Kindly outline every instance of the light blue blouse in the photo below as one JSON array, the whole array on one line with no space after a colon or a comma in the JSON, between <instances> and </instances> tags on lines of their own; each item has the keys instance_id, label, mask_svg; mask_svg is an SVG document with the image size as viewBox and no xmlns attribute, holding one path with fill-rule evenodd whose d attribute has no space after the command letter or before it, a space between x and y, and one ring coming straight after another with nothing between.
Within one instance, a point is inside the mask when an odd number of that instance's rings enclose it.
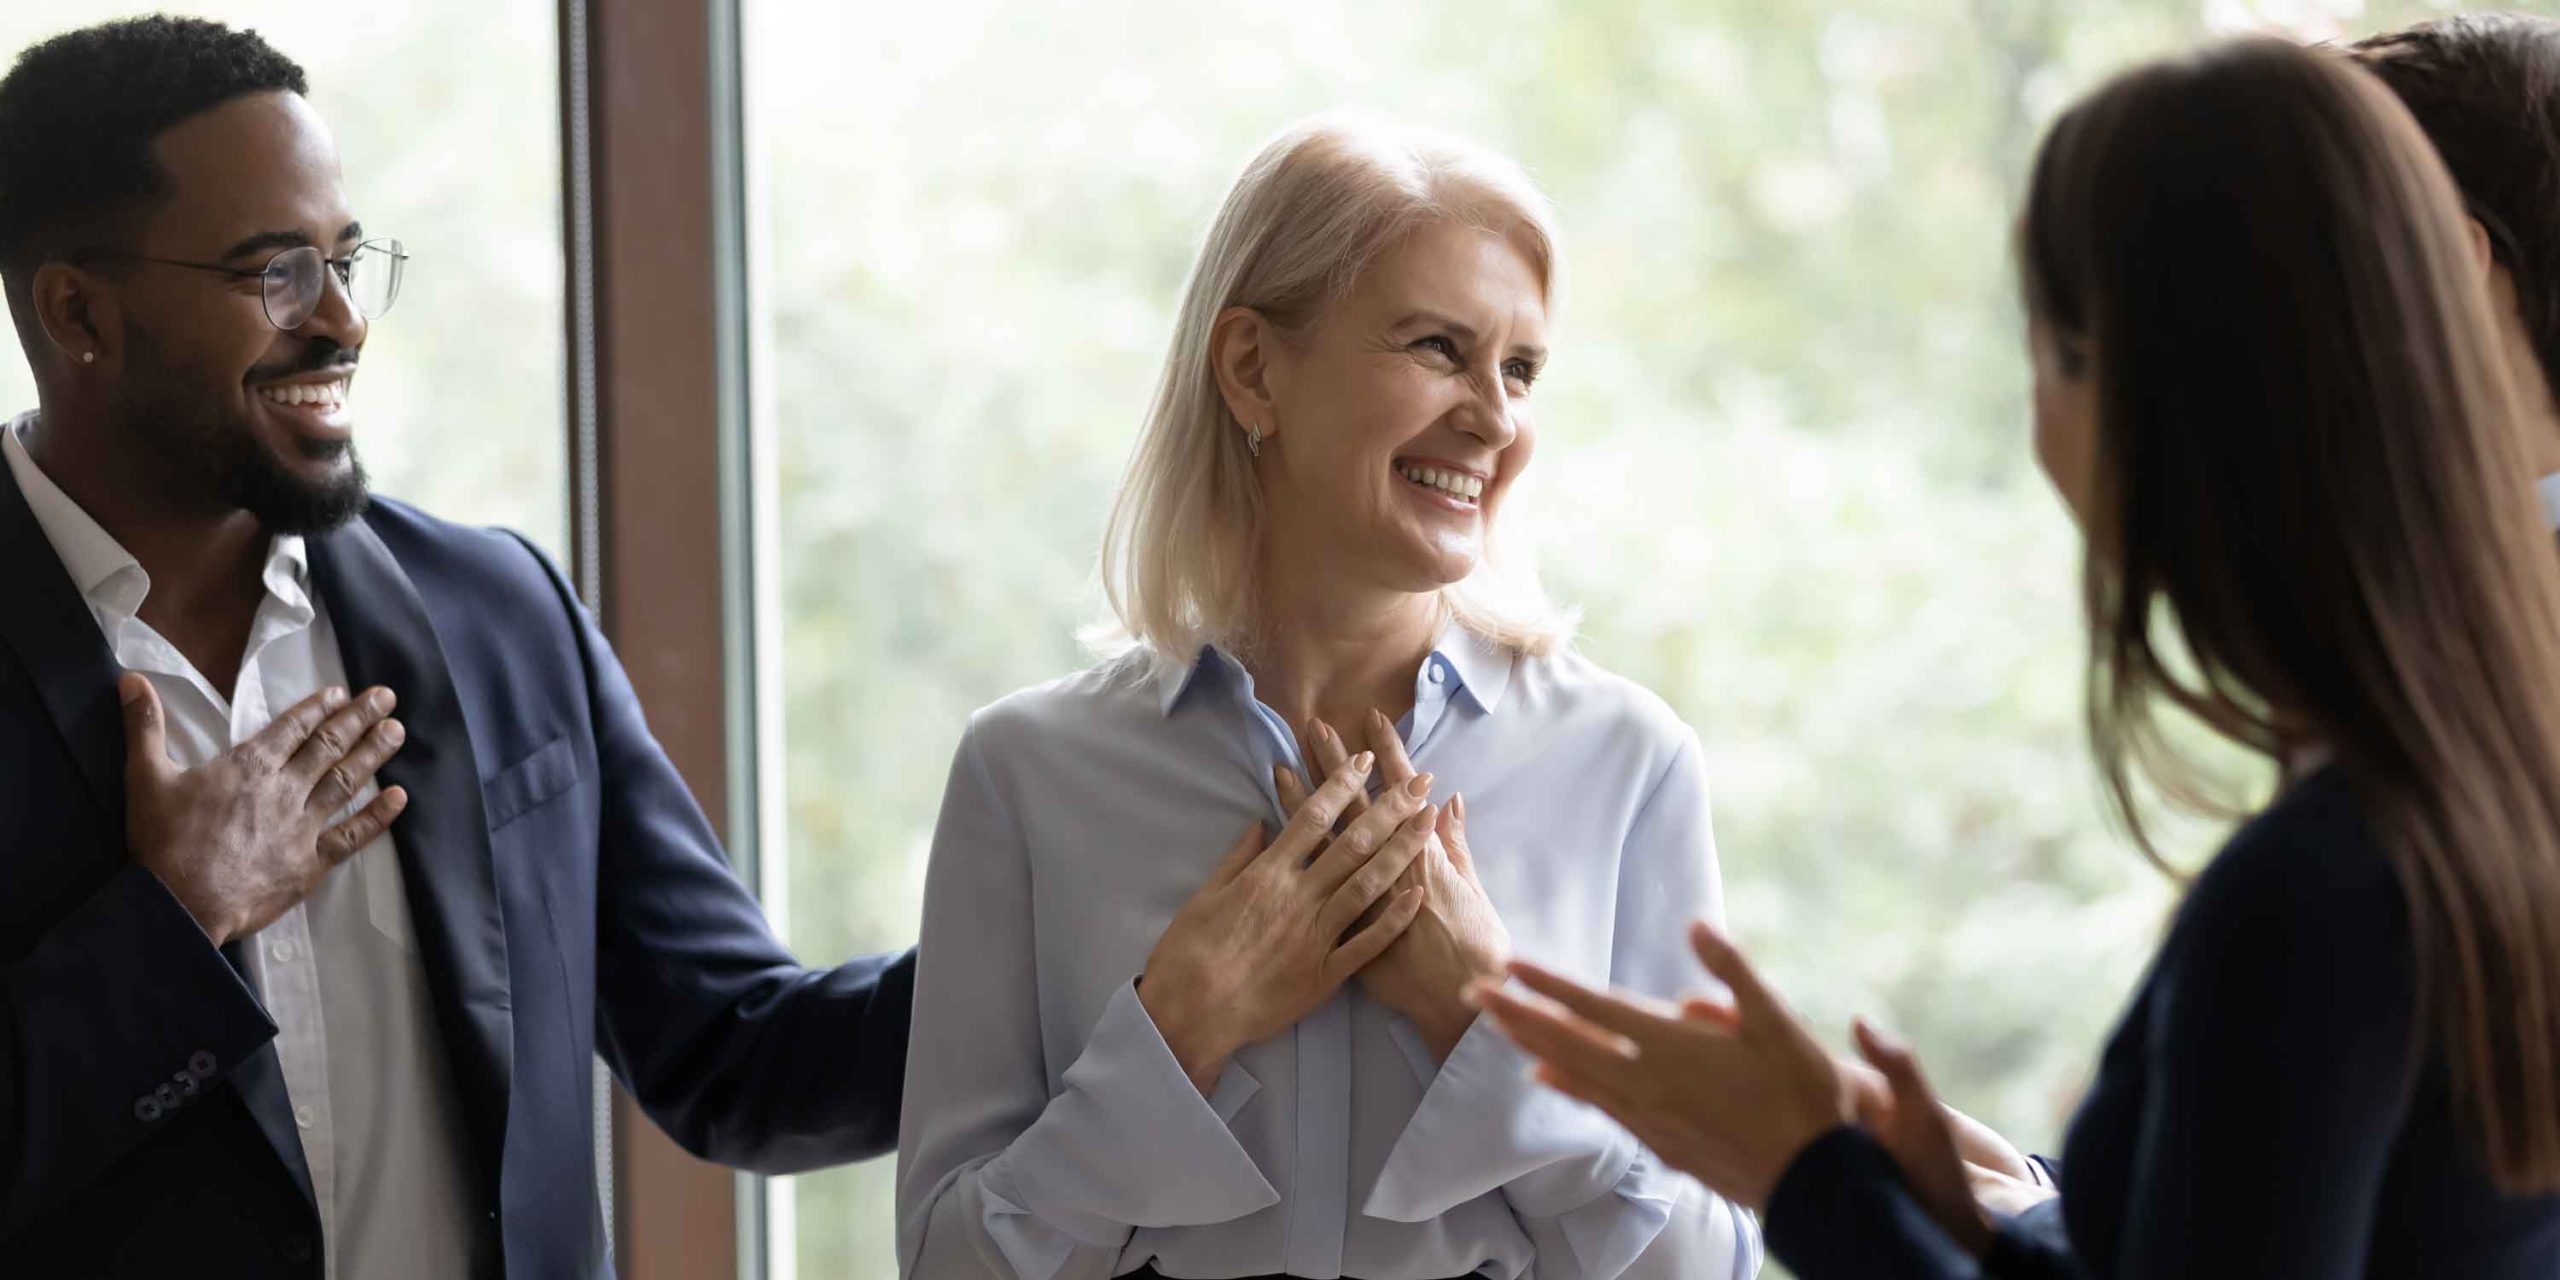
<instances>
[{"instance_id":1,"label":"light blue blouse","mask_svg":"<svg viewBox=\"0 0 2560 1280\"><path fill-rule=\"evenodd\" d=\"M1758 1270L1759 1230L1752 1217L1660 1163L1606 1117L1528 1080L1526 1058L1482 1020L1437 1064L1410 1023L1350 984L1289 1031L1240 1051L1206 1099L1191 1085L1134 995L1133 982L1161 931L1248 822L1282 822L1270 775L1275 762L1307 772L1285 722L1255 698L1249 674L1225 652L1206 648L1192 665L1159 669L1134 656L1010 696L974 715L956 755L931 853L898 1168L899 1260L904 1277L1099 1280L1153 1263L1168 1276L1438 1280L1467 1275L1544 1280L1725 1280ZM1574 655L1517 657L1453 628L1422 665L1404 734L1417 769L1436 774L1435 800L1463 791L1480 875L1520 954L1583 977L1669 997L1698 983L1685 923L1722 912L1699 740L1658 698Z\"/></svg>"}]
</instances>

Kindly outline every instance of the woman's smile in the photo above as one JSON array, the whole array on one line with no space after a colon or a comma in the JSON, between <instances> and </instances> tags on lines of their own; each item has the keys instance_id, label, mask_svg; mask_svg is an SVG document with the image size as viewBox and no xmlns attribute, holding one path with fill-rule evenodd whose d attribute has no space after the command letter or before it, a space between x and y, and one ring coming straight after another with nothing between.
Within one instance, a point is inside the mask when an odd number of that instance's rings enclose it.
<instances>
[{"instance_id":1,"label":"woman's smile","mask_svg":"<svg viewBox=\"0 0 2560 1280\"><path fill-rule=\"evenodd\" d=\"M1435 459L1402 458L1393 463L1393 471L1411 501L1428 511L1475 515L1481 508L1483 495L1491 480L1484 474Z\"/></svg>"}]
</instances>

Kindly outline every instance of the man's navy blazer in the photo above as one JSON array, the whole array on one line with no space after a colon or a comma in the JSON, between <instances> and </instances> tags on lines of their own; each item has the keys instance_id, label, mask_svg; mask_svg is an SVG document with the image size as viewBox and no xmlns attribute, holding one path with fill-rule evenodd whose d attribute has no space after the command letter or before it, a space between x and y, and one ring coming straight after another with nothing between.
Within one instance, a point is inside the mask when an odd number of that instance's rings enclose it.
<instances>
[{"instance_id":1,"label":"man's navy blazer","mask_svg":"<svg viewBox=\"0 0 2560 1280\"><path fill-rule=\"evenodd\" d=\"M311 581L335 628L351 690L381 684L396 692L408 740L379 776L411 797L393 830L435 1018L466 1121L479 1276L590 1277L609 1274L595 1177L591 1063L598 1053L657 1123L699 1156L777 1173L875 1155L894 1146L912 992L912 953L810 970L781 947L648 727L625 672L555 566L512 533L463 528L379 499L361 519L309 541ZM160 881L127 856L123 791L124 737L110 649L15 485L0 476L0 1275L320 1277L319 1221L267 1018L233 947L217 951Z\"/></svg>"}]
</instances>

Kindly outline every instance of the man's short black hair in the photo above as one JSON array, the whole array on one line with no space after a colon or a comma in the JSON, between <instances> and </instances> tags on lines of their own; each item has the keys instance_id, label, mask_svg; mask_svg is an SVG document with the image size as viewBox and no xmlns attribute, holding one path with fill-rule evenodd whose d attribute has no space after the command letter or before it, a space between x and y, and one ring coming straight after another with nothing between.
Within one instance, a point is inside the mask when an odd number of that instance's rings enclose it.
<instances>
[{"instance_id":1,"label":"man's short black hair","mask_svg":"<svg viewBox=\"0 0 2560 1280\"><path fill-rule=\"evenodd\" d=\"M2515 14L2465 14L2373 37L2351 47L2356 57L2396 93L2432 140L2476 217L2489 232L2493 255L2513 277L2524 324L2549 379L2560 387L2560 20Z\"/></svg>"},{"instance_id":2,"label":"man's short black hair","mask_svg":"<svg viewBox=\"0 0 2560 1280\"><path fill-rule=\"evenodd\" d=\"M150 144L165 129L243 95L274 91L308 94L304 70L252 32L201 19L155 16L100 24L57 36L26 49L0 84L0 271L21 288L36 266L106 219L146 206L163 192L164 179L150 155Z\"/></svg>"}]
</instances>

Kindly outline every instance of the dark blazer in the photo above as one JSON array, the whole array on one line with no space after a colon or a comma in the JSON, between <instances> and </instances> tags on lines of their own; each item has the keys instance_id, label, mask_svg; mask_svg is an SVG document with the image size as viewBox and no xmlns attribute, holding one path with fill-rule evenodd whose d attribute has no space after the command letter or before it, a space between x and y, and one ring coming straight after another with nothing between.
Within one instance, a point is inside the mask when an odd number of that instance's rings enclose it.
<instances>
[{"instance_id":1,"label":"dark blazer","mask_svg":"<svg viewBox=\"0 0 2560 1280\"><path fill-rule=\"evenodd\" d=\"M2346 776L2334 766L2307 777L2240 831L2199 877L2104 1056L2096 1080L2071 1127L2061 1168L2062 1197L2003 1223L1984 1258L1967 1257L1918 1205L1891 1157L1860 1129L1837 1129L1799 1155L1774 1189L1765 1215L1771 1251L1804 1279L2033 1280L2396 1280L2549 1280L2560 1275L2560 1196L2508 1197L2497 1191L2455 1111L2444 1057L2421 1044L2410 914L2396 874Z\"/></svg>"},{"instance_id":2,"label":"dark blazer","mask_svg":"<svg viewBox=\"0 0 2560 1280\"><path fill-rule=\"evenodd\" d=\"M381 499L357 522L309 541L312 582L335 627L351 689L381 684L397 692L408 742L380 776L412 797L393 829L436 1021L468 1123L479 1276L586 1277L609 1275L594 1170L590 1063L598 1053L657 1123L697 1155L757 1170L787 1172L878 1154L894 1147L912 993L912 953L809 970L778 944L647 725L623 669L557 569L516 535L449 524ZM266 1017L233 948L215 949L156 878L128 860L124 842L123 737L110 651L15 485L0 476L0 1275L320 1277L318 1217Z\"/></svg>"}]
</instances>

